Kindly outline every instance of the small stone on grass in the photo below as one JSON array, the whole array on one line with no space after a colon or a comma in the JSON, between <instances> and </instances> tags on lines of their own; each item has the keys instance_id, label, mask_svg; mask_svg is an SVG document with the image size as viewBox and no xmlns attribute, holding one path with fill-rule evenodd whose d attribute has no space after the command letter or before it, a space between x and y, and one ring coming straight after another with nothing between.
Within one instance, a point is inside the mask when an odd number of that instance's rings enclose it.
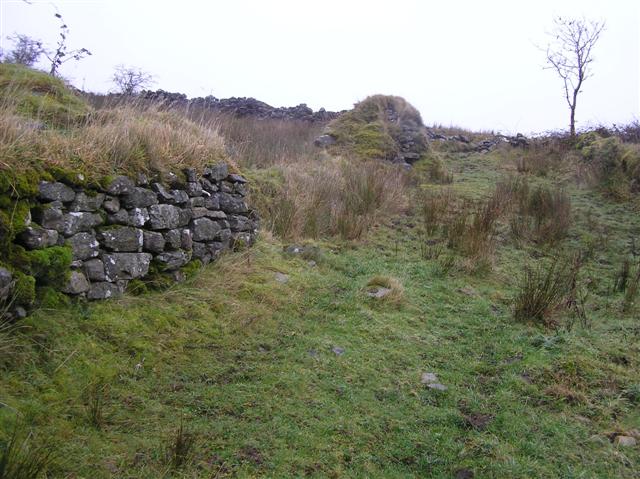
<instances>
[{"instance_id":1,"label":"small stone on grass","mask_svg":"<svg viewBox=\"0 0 640 479\"><path fill-rule=\"evenodd\" d=\"M288 282L289 278L289 276L285 274L280 272L276 272L274 276L276 281L282 284L284 284Z\"/></svg>"}]
</instances>

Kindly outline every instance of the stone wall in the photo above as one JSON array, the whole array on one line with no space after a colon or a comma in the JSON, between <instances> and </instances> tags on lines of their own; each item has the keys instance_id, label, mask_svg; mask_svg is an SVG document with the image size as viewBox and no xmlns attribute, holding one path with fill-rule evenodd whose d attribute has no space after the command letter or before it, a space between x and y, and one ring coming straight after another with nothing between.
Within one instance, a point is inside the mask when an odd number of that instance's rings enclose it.
<instances>
[{"instance_id":1,"label":"stone wall","mask_svg":"<svg viewBox=\"0 0 640 479\"><path fill-rule=\"evenodd\" d=\"M170 174L163 182L150 181L144 174L134 180L125 176L118 176L105 182L105 186L93 189L75 187L61 182L40 182L38 196L32 200L31 217L26 219L26 228L15 238L15 242L29 252L62 246L71 251L71 263L57 288L64 293L93 300L110 298L122 294L131 280L144 278L152 270L177 279L181 278L180 268L195 259L205 264L215 260L224 251L239 243L249 245L253 243L259 227L259 218L245 203L246 181L241 175L230 174L225 163L206 168L199 176L194 169L186 169L183 175ZM11 272L6 268L0 268L0 301L10 296Z\"/></svg>"}]
</instances>

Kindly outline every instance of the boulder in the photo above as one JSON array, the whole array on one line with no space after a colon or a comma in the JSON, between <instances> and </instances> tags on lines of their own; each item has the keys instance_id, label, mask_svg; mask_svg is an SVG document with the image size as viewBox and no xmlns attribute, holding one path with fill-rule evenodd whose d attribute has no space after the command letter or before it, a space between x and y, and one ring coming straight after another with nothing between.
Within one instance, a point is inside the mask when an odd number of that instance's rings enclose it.
<instances>
[{"instance_id":1,"label":"boulder","mask_svg":"<svg viewBox=\"0 0 640 479\"><path fill-rule=\"evenodd\" d=\"M122 195L131 193L135 187L135 185L132 180L125 176L116 176L110 183L107 187L107 192L111 195Z\"/></svg>"},{"instance_id":2,"label":"boulder","mask_svg":"<svg viewBox=\"0 0 640 479\"><path fill-rule=\"evenodd\" d=\"M181 249L187 250L191 250L192 249L193 241L193 234L190 229L185 228L181 230L181 246L180 244Z\"/></svg>"},{"instance_id":3,"label":"boulder","mask_svg":"<svg viewBox=\"0 0 640 479\"><path fill-rule=\"evenodd\" d=\"M124 293L124 289L123 284L119 284L108 282L97 282L92 284L87 294L87 298L91 300L101 300L119 296Z\"/></svg>"},{"instance_id":4,"label":"boulder","mask_svg":"<svg viewBox=\"0 0 640 479\"><path fill-rule=\"evenodd\" d=\"M194 208L204 207L205 202L205 198L201 196L199 197L194 197L190 198L188 202L189 206L193 209Z\"/></svg>"},{"instance_id":5,"label":"boulder","mask_svg":"<svg viewBox=\"0 0 640 479\"><path fill-rule=\"evenodd\" d=\"M155 191L160 202L163 203L174 203L174 196L160 183L153 183L151 187L153 191Z\"/></svg>"},{"instance_id":6,"label":"boulder","mask_svg":"<svg viewBox=\"0 0 640 479\"><path fill-rule=\"evenodd\" d=\"M216 222L210 219L206 218L199 218L192 220L190 228L193 233L193 241L210 241L216 239L221 229L220 225Z\"/></svg>"},{"instance_id":7,"label":"boulder","mask_svg":"<svg viewBox=\"0 0 640 479\"><path fill-rule=\"evenodd\" d=\"M63 206L59 201L54 203L46 204L41 207L34 210L33 219L45 229L52 229L62 233L64 225L63 218L64 214L61 208Z\"/></svg>"},{"instance_id":8,"label":"boulder","mask_svg":"<svg viewBox=\"0 0 640 479\"><path fill-rule=\"evenodd\" d=\"M192 247L192 257L195 259L199 259L204 265L208 264L211 260L211 255L208 248L207 244L200 242L193 242Z\"/></svg>"},{"instance_id":9,"label":"boulder","mask_svg":"<svg viewBox=\"0 0 640 479\"><path fill-rule=\"evenodd\" d=\"M12 275L10 271L4 268L0 267L0 301L6 301L10 296L12 290L13 284L13 279Z\"/></svg>"},{"instance_id":10,"label":"boulder","mask_svg":"<svg viewBox=\"0 0 640 479\"><path fill-rule=\"evenodd\" d=\"M152 190L141 187L134 187L130 192L122 196L121 201L121 205L128 209L131 208L144 208L158 204L157 194Z\"/></svg>"},{"instance_id":11,"label":"boulder","mask_svg":"<svg viewBox=\"0 0 640 479\"><path fill-rule=\"evenodd\" d=\"M164 238L166 243L166 249L178 250L181 246L181 231L178 229L173 229L163 233Z\"/></svg>"},{"instance_id":12,"label":"boulder","mask_svg":"<svg viewBox=\"0 0 640 479\"><path fill-rule=\"evenodd\" d=\"M138 252L142 250L143 246L143 231L137 228L124 226L120 226L102 230L98 235L98 237L102 246L112 251L121 252Z\"/></svg>"},{"instance_id":13,"label":"boulder","mask_svg":"<svg viewBox=\"0 0 640 479\"><path fill-rule=\"evenodd\" d=\"M76 295L87 292L90 288L90 284L82 272L78 271L72 271L67 282L61 290L65 293L70 294Z\"/></svg>"},{"instance_id":14,"label":"boulder","mask_svg":"<svg viewBox=\"0 0 640 479\"><path fill-rule=\"evenodd\" d=\"M230 194L225 193L221 192L211 196L217 196L219 201L219 208L226 213L237 214L244 213L248 212L248 208L245 202L240 198L235 197Z\"/></svg>"},{"instance_id":15,"label":"boulder","mask_svg":"<svg viewBox=\"0 0 640 479\"><path fill-rule=\"evenodd\" d=\"M203 205L208 209L212 210L216 210L216 211L220 209L220 203L219 198L216 193L211 195L211 196L204 199L204 201Z\"/></svg>"},{"instance_id":16,"label":"boulder","mask_svg":"<svg viewBox=\"0 0 640 479\"><path fill-rule=\"evenodd\" d=\"M18 241L26 247L26 248L31 250L44 248L57 245L58 239L58 231L51 229L45 229L36 225L34 226L29 226L19 234Z\"/></svg>"},{"instance_id":17,"label":"boulder","mask_svg":"<svg viewBox=\"0 0 640 479\"><path fill-rule=\"evenodd\" d=\"M188 182L186 185L185 189L187 194L191 197L199 197L203 195L203 189L200 183L196 182Z\"/></svg>"},{"instance_id":18,"label":"boulder","mask_svg":"<svg viewBox=\"0 0 640 479\"><path fill-rule=\"evenodd\" d=\"M129 214L126 209L121 209L116 212L112 214L107 215L107 224L112 225L129 225L130 221Z\"/></svg>"},{"instance_id":19,"label":"boulder","mask_svg":"<svg viewBox=\"0 0 640 479\"><path fill-rule=\"evenodd\" d=\"M218 191L218 187L206 178L201 178L200 180L200 184L201 184L204 191L211 193L217 192Z\"/></svg>"},{"instance_id":20,"label":"boulder","mask_svg":"<svg viewBox=\"0 0 640 479\"><path fill-rule=\"evenodd\" d=\"M150 216L147 208L134 208L130 210L128 215L129 217L128 224L135 227L141 227L145 225L150 218Z\"/></svg>"},{"instance_id":21,"label":"boulder","mask_svg":"<svg viewBox=\"0 0 640 479\"><path fill-rule=\"evenodd\" d=\"M227 177L229 173L228 169L228 165L225 163L221 163L219 164L210 166L204 169L203 176L211 180L216 181L221 181Z\"/></svg>"},{"instance_id":22,"label":"boulder","mask_svg":"<svg viewBox=\"0 0 640 479\"><path fill-rule=\"evenodd\" d=\"M72 249L73 260L86 260L98 256L99 252L99 244L94 234L89 232L80 232L67 239L67 243Z\"/></svg>"},{"instance_id":23,"label":"boulder","mask_svg":"<svg viewBox=\"0 0 640 479\"><path fill-rule=\"evenodd\" d=\"M60 201L64 203L73 201L76 195L73 189L63 183L57 182L44 182L44 181L39 184L39 198L45 201Z\"/></svg>"},{"instance_id":24,"label":"boulder","mask_svg":"<svg viewBox=\"0 0 640 479\"><path fill-rule=\"evenodd\" d=\"M191 253L180 250L176 251L165 252L160 254L155 257L155 261L159 263L163 270L167 271L174 270L178 269L190 261L191 257Z\"/></svg>"},{"instance_id":25,"label":"boulder","mask_svg":"<svg viewBox=\"0 0 640 479\"><path fill-rule=\"evenodd\" d=\"M152 230L173 229L178 227L181 221L180 215L181 209L173 205L163 204L154 205L149 208L149 224Z\"/></svg>"},{"instance_id":26,"label":"boulder","mask_svg":"<svg viewBox=\"0 0 640 479\"><path fill-rule=\"evenodd\" d=\"M189 200L189 196L186 191L178 189L173 189L171 193L173 197L173 202L178 205L186 204Z\"/></svg>"},{"instance_id":27,"label":"boulder","mask_svg":"<svg viewBox=\"0 0 640 479\"><path fill-rule=\"evenodd\" d=\"M242 176L238 174L229 174L226 179L228 181L234 183L243 183L241 184L247 183L247 180Z\"/></svg>"},{"instance_id":28,"label":"boulder","mask_svg":"<svg viewBox=\"0 0 640 479\"><path fill-rule=\"evenodd\" d=\"M93 282L105 281L106 279L104 264L100 259L96 258L84 261L83 265L84 273L87 278L88 279Z\"/></svg>"},{"instance_id":29,"label":"boulder","mask_svg":"<svg viewBox=\"0 0 640 479\"><path fill-rule=\"evenodd\" d=\"M143 249L152 253L160 253L164 251L165 245L165 240L163 234L159 232L148 231L144 231L143 236Z\"/></svg>"},{"instance_id":30,"label":"boulder","mask_svg":"<svg viewBox=\"0 0 640 479\"><path fill-rule=\"evenodd\" d=\"M230 228L232 232L245 231L250 231L253 229L253 225L251 221L244 216L236 215L229 215L227 219Z\"/></svg>"},{"instance_id":31,"label":"boulder","mask_svg":"<svg viewBox=\"0 0 640 479\"><path fill-rule=\"evenodd\" d=\"M90 196L83 192L79 192L75 197L75 198L69 206L69 210L75 212L83 211L84 212L95 212L102 206L105 196L103 193L97 193L93 196Z\"/></svg>"},{"instance_id":32,"label":"boulder","mask_svg":"<svg viewBox=\"0 0 640 479\"><path fill-rule=\"evenodd\" d=\"M315 139L314 141L314 145L318 147L325 148L329 146L334 145L336 142L336 138L328 134L323 134Z\"/></svg>"},{"instance_id":33,"label":"boulder","mask_svg":"<svg viewBox=\"0 0 640 479\"><path fill-rule=\"evenodd\" d=\"M79 232L87 231L103 223L103 219L99 214L88 212L69 212L71 213L64 214L62 218L62 233L67 237L73 236Z\"/></svg>"},{"instance_id":34,"label":"boulder","mask_svg":"<svg viewBox=\"0 0 640 479\"><path fill-rule=\"evenodd\" d=\"M108 281L127 280L138 278L144 276L148 273L149 267L152 257L150 253L111 253L109 254L103 254L102 258L105 268L106 277Z\"/></svg>"},{"instance_id":35,"label":"boulder","mask_svg":"<svg viewBox=\"0 0 640 479\"><path fill-rule=\"evenodd\" d=\"M196 182L197 180L197 173L195 169L193 168L186 168L182 171L185 175L187 182Z\"/></svg>"},{"instance_id":36,"label":"boulder","mask_svg":"<svg viewBox=\"0 0 640 479\"><path fill-rule=\"evenodd\" d=\"M120 209L120 202L118 198L119 197L111 196L105 196L104 202L103 202L102 206L107 213L113 213L111 214L118 212Z\"/></svg>"}]
</instances>

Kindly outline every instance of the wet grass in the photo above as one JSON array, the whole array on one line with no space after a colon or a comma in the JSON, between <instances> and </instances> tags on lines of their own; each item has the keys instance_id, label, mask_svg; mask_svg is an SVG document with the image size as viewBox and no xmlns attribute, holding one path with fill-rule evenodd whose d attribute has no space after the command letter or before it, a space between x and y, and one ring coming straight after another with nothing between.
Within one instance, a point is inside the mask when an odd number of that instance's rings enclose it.
<instances>
[{"instance_id":1,"label":"wet grass","mask_svg":"<svg viewBox=\"0 0 640 479\"><path fill-rule=\"evenodd\" d=\"M637 477L639 448L618 448L608 438L640 427L638 402L640 325L635 312L623 312L624 293L612 291L623 260L632 255L630 238L640 232L640 220L630 205L611 203L595 193L556 179L571 198L573 221L567 238L552 248L513 240L507 226L497 226L497 244L491 269L471 274L457 267L458 253L446 250L425 260L418 218L410 214L374 228L364 242L321 242L322 258L315 267L303 259L283 255L281 243L265 235L252 250L227 256L186 283L163 292L52 311L40 311L26 320L0 376L0 436L6 440L18 418L32 429L34 446L47 443L55 449L49 477L140 478L177 477L455 477L460 470L472 471L476 477ZM559 251L580 249L590 253L580 273L579 287L588 293L584 302L588 321L576 321L569 308L558 312L552 327L514 319L513 302L525 264L534 265ZM491 193L497 179L514 168L502 164L498 155L471 155L450 159L455 182L445 187L476 200ZM394 277L405 289L400 303L373 302L366 294L368 281L375 276ZM447 390L432 389L420 381L424 372L435 373ZM443 273L441 263L448 254L457 260ZM289 275L285 284L275 280L276 271ZM555 182L551 175L531 182ZM95 423L99 390L99 428Z\"/></svg>"}]
</instances>

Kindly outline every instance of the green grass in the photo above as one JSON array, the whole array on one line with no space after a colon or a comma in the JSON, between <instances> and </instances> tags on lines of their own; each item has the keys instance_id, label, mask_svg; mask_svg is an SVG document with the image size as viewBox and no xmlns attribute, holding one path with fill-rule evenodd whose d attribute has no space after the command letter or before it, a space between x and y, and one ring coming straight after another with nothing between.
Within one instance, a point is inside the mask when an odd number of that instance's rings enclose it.
<instances>
[{"instance_id":1,"label":"green grass","mask_svg":"<svg viewBox=\"0 0 640 479\"><path fill-rule=\"evenodd\" d=\"M21 65L0 63L0 104L12 103L18 113L30 119L36 119L49 126L64 127L82 120L90 113L91 109L87 102L78 95L74 94L63 81L41 72Z\"/></svg>"},{"instance_id":2,"label":"green grass","mask_svg":"<svg viewBox=\"0 0 640 479\"><path fill-rule=\"evenodd\" d=\"M640 232L640 220L629 205L611 203L595 192L564 184L572 202L574 222L563 245L568 249L590 246L591 255L580 275L588 291L586 324L571 324L569 313L561 313L556 330L513 320L512 299L524 264L540 262L541 248L531 243L518 244L502 233L491 271L472 276L456 268L440 275L438 259L422 260L418 219L410 215L374 228L366 241L358 243L324 242L322 259L317 266L283 254L280 242L265 237L250 251L228 255L187 282L164 292L34 313L18 331L18 351L8 359L0 376L0 437L6 440L17 418L32 429L31 444L51 444L56 452L48 477L137 478L178 477L390 477L453 477L462 468L484 477L638 477L639 448L616 449L606 434L639 428L638 379L640 325L635 315L621 313L623 294L610 292L615 274L626 255L630 236ZM458 194L479 197L490 192L497 179L514 168L493 155L453 156L447 166L455 177L450 187ZM367 297L367 284L375 275L396 278L405 289L401 301L392 305ZM178 468L166 452L188 440L193 442ZM432 390L420 382L422 373L434 372L447 391ZM276 271L289 275L286 284L275 280ZM96 403L101 403L99 428L96 423ZM551 175L531 182L552 182Z\"/></svg>"}]
</instances>

